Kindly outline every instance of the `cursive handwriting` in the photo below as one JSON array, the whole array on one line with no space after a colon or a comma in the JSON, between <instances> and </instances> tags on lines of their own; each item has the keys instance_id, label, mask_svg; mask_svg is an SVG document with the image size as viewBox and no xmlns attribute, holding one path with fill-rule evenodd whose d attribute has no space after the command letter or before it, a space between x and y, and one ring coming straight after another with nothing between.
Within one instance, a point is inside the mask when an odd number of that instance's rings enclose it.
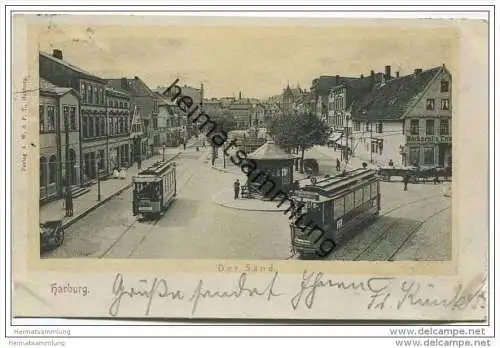
<instances>
[{"instance_id":1,"label":"cursive handwriting","mask_svg":"<svg viewBox=\"0 0 500 348\"><path fill-rule=\"evenodd\" d=\"M441 298L429 296L426 296L423 292L421 284L415 281L404 281L401 285L401 289L403 293L403 297L397 302L397 309L401 309L405 305L409 305L425 307L441 307L453 310L463 310L466 308L475 300L477 301L471 305L474 310L477 306L477 303L482 302L482 307L486 301L486 294L485 289L486 281L486 277L477 276L465 286L460 283L456 287L453 296L448 298ZM434 288L434 284L428 284L428 287Z\"/></svg>"},{"instance_id":2,"label":"cursive handwriting","mask_svg":"<svg viewBox=\"0 0 500 348\"><path fill-rule=\"evenodd\" d=\"M117 316L120 309L122 298L127 295L129 298L138 297L143 297L147 299L145 315L149 315L153 299L156 295L161 298L166 298L170 297L174 300L184 300L184 294L180 291L170 291L166 280L162 278L154 278L149 287L145 289L137 289L133 287L126 289L124 283L123 277L121 273L118 273L115 278L113 285L113 295L115 296L109 308L110 315ZM148 280L142 279L138 281L146 287L148 284Z\"/></svg>"},{"instance_id":3,"label":"cursive handwriting","mask_svg":"<svg viewBox=\"0 0 500 348\"><path fill-rule=\"evenodd\" d=\"M352 282L336 281L329 279L323 279L324 274L321 272L312 272L304 271L299 292L291 299L292 309L297 309L302 300L308 308L312 308L316 297L317 289L322 288L335 288L340 290L359 291L368 292L372 293L372 301L369 305L369 309L373 305L375 298L378 298L390 285L390 281L394 278L388 277L375 277L371 278L366 281L354 281ZM384 303L390 295L390 293L383 295L385 296Z\"/></svg>"},{"instance_id":4,"label":"cursive handwriting","mask_svg":"<svg viewBox=\"0 0 500 348\"><path fill-rule=\"evenodd\" d=\"M198 306L200 299L217 297L218 298L239 298L244 295L252 297L257 296L266 297L267 301L270 301L272 297L282 296L284 293L276 293L274 289L278 275L276 271L273 277L264 289L260 290L254 287L252 288L246 286L247 277L247 273L242 273L239 278L236 290L230 291L220 291L208 290L204 288L204 283L202 279L200 279L194 292L189 301L193 302L192 311L191 313L194 314Z\"/></svg>"}]
</instances>

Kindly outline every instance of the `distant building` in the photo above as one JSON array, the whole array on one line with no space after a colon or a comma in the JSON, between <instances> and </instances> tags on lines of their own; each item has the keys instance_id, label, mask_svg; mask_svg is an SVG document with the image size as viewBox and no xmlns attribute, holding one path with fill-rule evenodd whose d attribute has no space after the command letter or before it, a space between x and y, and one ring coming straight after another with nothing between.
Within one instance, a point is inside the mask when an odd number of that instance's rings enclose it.
<instances>
[{"instance_id":1,"label":"distant building","mask_svg":"<svg viewBox=\"0 0 500 348\"><path fill-rule=\"evenodd\" d=\"M397 165L439 166L444 167L451 166L452 146L451 126L452 120L452 102L451 98L452 84L452 78L450 73L444 65L427 70L415 69L414 73L407 76L385 79L361 100L353 105L352 111L354 154L362 160L369 161L386 166L391 159Z\"/></svg>"},{"instance_id":2,"label":"distant building","mask_svg":"<svg viewBox=\"0 0 500 348\"><path fill-rule=\"evenodd\" d=\"M50 199L62 197L65 184L66 170L71 170L71 187L80 185L80 174L79 170L80 156L80 129L79 106L79 95L72 87L59 87L41 78L39 85L39 130L40 164L39 171L40 201L44 202ZM69 145L69 162L66 161L66 151ZM68 143L66 143L66 129L68 133Z\"/></svg>"},{"instance_id":3,"label":"distant building","mask_svg":"<svg viewBox=\"0 0 500 348\"><path fill-rule=\"evenodd\" d=\"M297 84L297 88L291 88L288 84L287 87L283 89L283 92L281 96L280 106L283 113L286 114L290 114L299 111L305 111L306 107L309 103L309 94L306 90L301 88Z\"/></svg>"}]
</instances>

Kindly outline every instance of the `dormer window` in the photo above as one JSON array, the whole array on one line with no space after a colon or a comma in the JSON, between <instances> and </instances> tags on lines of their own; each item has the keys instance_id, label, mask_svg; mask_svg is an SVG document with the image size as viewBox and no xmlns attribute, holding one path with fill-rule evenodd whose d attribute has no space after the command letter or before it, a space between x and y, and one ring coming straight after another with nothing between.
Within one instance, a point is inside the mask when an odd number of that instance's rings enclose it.
<instances>
[{"instance_id":1,"label":"dormer window","mask_svg":"<svg viewBox=\"0 0 500 348\"><path fill-rule=\"evenodd\" d=\"M442 80L441 83L441 92L449 92L449 81L445 80Z\"/></svg>"}]
</instances>

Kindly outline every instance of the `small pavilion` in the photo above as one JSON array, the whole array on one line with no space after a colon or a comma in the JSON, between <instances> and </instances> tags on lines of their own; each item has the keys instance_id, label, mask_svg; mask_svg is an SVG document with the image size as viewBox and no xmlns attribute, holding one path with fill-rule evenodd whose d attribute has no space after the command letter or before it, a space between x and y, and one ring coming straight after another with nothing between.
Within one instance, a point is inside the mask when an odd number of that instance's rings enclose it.
<instances>
[{"instance_id":1,"label":"small pavilion","mask_svg":"<svg viewBox=\"0 0 500 348\"><path fill-rule=\"evenodd\" d=\"M280 188L283 192L287 192L293 185L293 170L294 162L298 156L290 154L285 151L271 140L269 140L246 157L255 161L258 170L267 173L268 177L276 186L276 190ZM251 181L249 177L247 184L251 192L258 192L261 181ZM262 191L269 190L269 187L262 187Z\"/></svg>"}]
</instances>

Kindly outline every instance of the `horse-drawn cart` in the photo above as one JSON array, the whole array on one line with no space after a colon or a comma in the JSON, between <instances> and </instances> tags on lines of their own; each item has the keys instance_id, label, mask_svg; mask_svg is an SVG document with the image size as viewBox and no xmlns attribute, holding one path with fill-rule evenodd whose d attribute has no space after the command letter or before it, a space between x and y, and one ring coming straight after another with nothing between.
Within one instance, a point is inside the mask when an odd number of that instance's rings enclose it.
<instances>
[{"instance_id":1,"label":"horse-drawn cart","mask_svg":"<svg viewBox=\"0 0 500 348\"><path fill-rule=\"evenodd\" d=\"M443 181L447 181L451 176L451 168L433 167L418 167L410 166L404 167L389 166L385 167L379 167L378 172L379 175L383 181L391 181L391 177L399 177L402 182L406 174L409 176L409 182L413 183L435 181L433 182Z\"/></svg>"}]
</instances>

